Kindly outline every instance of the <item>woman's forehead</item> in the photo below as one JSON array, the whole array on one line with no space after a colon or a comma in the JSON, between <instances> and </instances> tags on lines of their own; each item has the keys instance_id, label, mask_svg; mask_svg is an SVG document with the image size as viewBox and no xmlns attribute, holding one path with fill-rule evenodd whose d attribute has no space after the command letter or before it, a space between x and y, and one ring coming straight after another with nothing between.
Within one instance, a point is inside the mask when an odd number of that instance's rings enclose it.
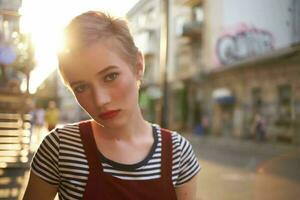
<instances>
[{"instance_id":1,"label":"woman's forehead","mask_svg":"<svg viewBox=\"0 0 300 200\"><path fill-rule=\"evenodd\" d=\"M110 40L106 41L100 40L93 44L81 49L77 51L70 51L61 57L60 62L60 66L61 70L67 71L72 70L76 70L76 68L84 68L84 70L87 70L88 65L92 66L97 64L106 66L111 65L128 65L129 68L134 71L134 68L131 63L128 57L121 52L120 43L114 40Z\"/></svg>"},{"instance_id":2,"label":"woman's forehead","mask_svg":"<svg viewBox=\"0 0 300 200\"><path fill-rule=\"evenodd\" d=\"M122 50L123 48L119 41L115 39L108 39L106 40L100 40L96 41L93 43L79 49L65 51L59 58L60 63L65 64L68 62L79 59L83 59L87 58L91 59L92 58L96 59L95 58L103 56L106 57L113 54L121 59L128 62L130 58L127 57Z\"/></svg>"},{"instance_id":3,"label":"woman's forehead","mask_svg":"<svg viewBox=\"0 0 300 200\"><path fill-rule=\"evenodd\" d=\"M60 66L61 70L65 75L65 79L69 80L71 76L76 78L85 75L92 76L101 71L111 66L115 66L117 68L129 68L132 72L132 67L120 54L115 47L109 47L101 43L97 43L81 51L73 52L63 57L65 58L60 61Z\"/></svg>"}]
</instances>

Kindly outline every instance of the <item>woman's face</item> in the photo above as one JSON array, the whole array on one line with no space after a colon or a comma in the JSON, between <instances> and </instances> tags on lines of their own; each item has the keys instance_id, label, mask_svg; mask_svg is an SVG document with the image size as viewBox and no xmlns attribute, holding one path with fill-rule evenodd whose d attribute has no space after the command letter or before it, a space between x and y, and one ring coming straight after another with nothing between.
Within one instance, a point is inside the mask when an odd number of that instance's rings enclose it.
<instances>
[{"instance_id":1,"label":"woman's face","mask_svg":"<svg viewBox=\"0 0 300 200\"><path fill-rule=\"evenodd\" d=\"M130 122L129 120L136 116L139 111L138 102L138 92L137 81L142 78L144 65L142 56L140 54L138 57L136 66L130 66L120 55L117 50L116 52L117 46L111 47L100 42L98 42L75 54L68 55L61 64L66 81L70 86L78 102L85 111L97 122L106 127L117 127L125 125ZM136 68L136 70L131 69Z\"/></svg>"}]
</instances>

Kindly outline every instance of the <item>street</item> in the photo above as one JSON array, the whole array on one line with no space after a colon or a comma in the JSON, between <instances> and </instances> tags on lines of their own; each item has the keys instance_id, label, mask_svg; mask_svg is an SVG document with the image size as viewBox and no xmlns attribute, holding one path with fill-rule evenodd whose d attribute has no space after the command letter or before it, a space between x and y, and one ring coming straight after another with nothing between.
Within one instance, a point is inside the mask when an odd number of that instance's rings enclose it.
<instances>
[{"instance_id":1,"label":"street","mask_svg":"<svg viewBox=\"0 0 300 200\"><path fill-rule=\"evenodd\" d=\"M300 164L300 149L287 145L260 143L256 143L252 141L240 141L235 139L213 138L208 138L192 137L186 136L192 144L202 166L198 179L198 199L205 200L272 200L298 199L300 195L300 174L299 170Z\"/></svg>"},{"instance_id":2,"label":"street","mask_svg":"<svg viewBox=\"0 0 300 200\"><path fill-rule=\"evenodd\" d=\"M0 199L11 200L21 199L20 197L24 190L25 183L27 183L28 171L28 169L23 167L13 167L15 168L10 168L0 169Z\"/></svg>"}]
</instances>

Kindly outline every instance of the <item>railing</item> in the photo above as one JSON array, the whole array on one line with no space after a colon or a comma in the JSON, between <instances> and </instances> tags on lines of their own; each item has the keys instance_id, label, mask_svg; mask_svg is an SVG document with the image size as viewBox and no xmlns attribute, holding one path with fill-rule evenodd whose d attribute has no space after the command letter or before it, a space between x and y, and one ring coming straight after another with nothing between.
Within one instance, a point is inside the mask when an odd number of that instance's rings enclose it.
<instances>
[{"instance_id":1,"label":"railing","mask_svg":"<svg viewBox=\"0 0 300 200\"><path fill-rule=\"evenodd\" d=\"M26 114L22 115L23 114L18 114L0 113L0 168L13 167L27 167L29 159L30 153L30 141L31 131L30 116Z\"/></svg>"},{"instance_id":2,"label":"railing","mask_svg":"<svg viewBox=\"0 0 300 200\"><path fill-rule=\"evenodd\" d=\"M30 115L26 114L18 114L0 113L0 199L5 200L14 200L21 199L22 193L27 182L29 165L29 161L31 156L30 149L30 140L31 132Z\"/></svg>"}]
</instances>

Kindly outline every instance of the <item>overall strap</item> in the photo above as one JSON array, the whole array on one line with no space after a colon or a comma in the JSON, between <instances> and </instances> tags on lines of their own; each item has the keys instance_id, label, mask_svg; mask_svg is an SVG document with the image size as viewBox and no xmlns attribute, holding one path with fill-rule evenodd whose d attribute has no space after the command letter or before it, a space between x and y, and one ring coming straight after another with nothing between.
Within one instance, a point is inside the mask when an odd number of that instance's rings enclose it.
<instances>
[{"instance_id":1,"label":"overall strap","mask_svg":"<svg viewBox=\"0 0 300 200\"><path fill-rule=\"evenodd\" d=\"M173 185L172 180L172 144L171 131L161 128L162 142L162 156L161 154L162 163L161 161L162 167L161 166L162 173L162 178L166 183L166 185Z\"/></svg>"},{"instance_id":2,"label":"overall strap","mask_svg":"<svg viewBox=\"0 0 300 200\"><path fill-rule=\"evenodd\" d=\"M101 171L102 167L100 160L99 162L99 157L97 153L98 151L95 141L93 137L92 129L90 121L84 121L86 122L81 122L79 125L81 139L83 144L83 147L85 151L88 163L90 170L91 173L98 172L99 172L99 168Z\"/></svg>"}]
</instances>

